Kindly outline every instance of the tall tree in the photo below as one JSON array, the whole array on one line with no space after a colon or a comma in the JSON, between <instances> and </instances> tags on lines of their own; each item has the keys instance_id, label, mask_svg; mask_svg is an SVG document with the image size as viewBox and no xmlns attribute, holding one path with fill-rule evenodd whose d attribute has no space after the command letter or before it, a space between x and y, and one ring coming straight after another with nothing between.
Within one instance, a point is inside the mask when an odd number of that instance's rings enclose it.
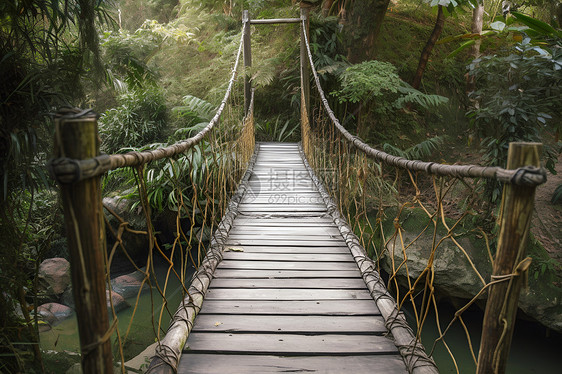
<instances>
[{"instance_id":1,"label":"tall tree","mask_svg":"<svg viewBox=\"0 0 562 374\"><path fill-rule=\"evenodd\" d=\"M484 5L483 0L479 0L477 4L474 8L472 13L471 32L474 34L482 34L483 25ZM481 39L477 38L471 48L471 56L475 59L480 57L480 51Z\"/></svg>"},{"instance_id":2,"label":"tall tree","mask_svg":"<svg viewBox=\"0 0 562 374\"><path fill-rule=\"evenodd\" d=\"M327 13L333 7L335 3L342 3L339 5L341 22L344 26L344 35L343 39L346 46L348 60L353 63L374 59L375 53L375 43L380 33L382 24L391 0L324 0L323 5L323 12Z\"/></svg>"},{"instance_id":3,"label":"tall tree","mask_svg":"<svg viewBox=\"0 0 562 374\"><path fill-rule=\"evenodd\" d=\"M423 49L419 60L417 69L412 82L412 88L419 89L422 79L424 73L431 53L434 47L442 32L444 25L445 18L442 5L438 5L437 15L434 27L430 36Z\"/></svg>"}]
</instances>

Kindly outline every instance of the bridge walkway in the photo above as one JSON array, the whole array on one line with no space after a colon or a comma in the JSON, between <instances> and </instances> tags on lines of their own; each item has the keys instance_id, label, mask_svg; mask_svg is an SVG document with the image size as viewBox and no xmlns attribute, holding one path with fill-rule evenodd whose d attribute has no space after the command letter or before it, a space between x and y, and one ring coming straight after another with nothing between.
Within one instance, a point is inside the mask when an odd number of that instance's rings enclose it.
<instances>
[{"instance_id":1,"label":"bridge walkway","mask_svg":"<svg viewBox=\"0 0 562 374\"><path fill-rule=\"evenodd\" d=\"M217 268L182 354L177 373L279 373L283 372L362 373L406 373L406 367L362 278L359 270L340 232L327 213L326 207L301 158L297 143L261 143L249 187L239 207L239 213L230 231L223 259Z\"/></svg>"}]
</instances>

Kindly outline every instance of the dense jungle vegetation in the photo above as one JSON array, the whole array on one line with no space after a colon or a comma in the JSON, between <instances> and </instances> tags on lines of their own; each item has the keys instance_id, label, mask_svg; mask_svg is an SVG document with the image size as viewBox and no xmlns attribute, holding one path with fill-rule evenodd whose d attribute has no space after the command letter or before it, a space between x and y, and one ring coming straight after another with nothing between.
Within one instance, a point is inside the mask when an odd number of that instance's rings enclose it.
<instances>
[{"instance_id":1,"label":"dense jungle vegetation","mask_svg":"<svg viewBox=\"0 0 562 374\"><path fill-rule=\"evenodd\" d=\"M150 144L172 143L194 132L209 121L221 99L240 37L242 9L249 9L252 18L298 17L298 0L2 0L0 8L0 373L43 372L46 368L39 345L37 275L40 262L49 257L68 257L57 188L44 167L52 152L54 128L52 114L63 106L94 108L98 114L102 152L113 153ZM558 0L531 0L520 2L459 0L311 0L310 38L315 62L331 104L344 126L374 146L404 157L452 163L459 161L505 166L509 141L538 141L544 144L543 161L551 179L549 191L539 192L533 242L538 249L531 274L537 278L547 275L556 287L561 287L562 235L562 181L560 171L562 116L562 3ZM252 27L253 66L248 73L256 90L255 112L258 141L300 141L299 113L300 93L298 25ZM118 173L105 180L106 191L116 191L130 176ZM484 193L493 211L501 193L499 185L486 185ZM153 208L160 212L171 204L164 193L151 195Z\"/></svg>"}]
</instances>

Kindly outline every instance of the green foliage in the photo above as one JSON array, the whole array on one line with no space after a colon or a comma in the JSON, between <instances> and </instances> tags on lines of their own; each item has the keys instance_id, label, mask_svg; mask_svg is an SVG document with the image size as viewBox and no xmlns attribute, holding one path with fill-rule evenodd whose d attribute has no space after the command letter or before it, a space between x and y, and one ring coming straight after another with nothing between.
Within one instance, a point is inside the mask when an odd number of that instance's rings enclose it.
<instances>
[{"instance_id":1,"label":"green foliage","mask_svg":"<svg viewBox=\"0 0 562 374\"><path fill-rule=\"evenodd\" d=\"M402 85L402 81L397 74L396 69L391 63L374 60L350 66L340 75L340 79L342 88L330 94L337 97L340 103L348 102L355 103L377 99L387 93L398 93L398 87Z\"/></svg>"},{"instance_id":2,"label":"green foliage","mask_svg":"<svg viewBox=\"0 0 562 374\"><path fill-rule=\"evenodd\" d=\"M434 94L427 94L423 93L404 83L398 89L399 92L404 95L398 98L394 103L395 107L399 108L403 108L408 104L415 104L426 110L430 110L434 108L438 107L444 104L448 103L449 99L443 96Z\"/></svg>"},{"instance_id":3,"label":"green foliage","mask_svg":"<svg viewBox=\"0 0 562 374\"><path fill-rule=\"evenodd\" d=\"M427 158L430 156L442 146L447 138L446 136L434 136L436 137L429 138L415 145L404 150L401 149L386 142L383 146L383 150L388 153L397 156L412 160L422 160Z\"/></svg>"},{"instance_id":4,"label":"green foliage","mask_svg":"<svg viewBox=\"0 0 562 374\"><path fill-rule=\"evenodd\" d=\"M296 141L300 130L299 124L288 119L284 120L279 116L274 120L268 120L256 123L256 139L260 141L274 141L279 142Z\"/></svg>"},{"instance_id":5,"label":"green foliage","mask_svg":"<svg viewBox=\"0 0 562 374\"><path fill-rule=\"evenodd\" d=\"M217 110L217 107L207 101L191 95L186 95L183 99L183 105L172 108L172 111L177 118L181 123L181 128L176 133L175 137L181 139L191 136L198 132L209 123L214 116Z\"/></svg>"},{"instance_id":6,"label":"green foliage","mask_svg":"<svg viewBox=\"0 0 562 374\"><path fill-rule=\"evenodd\" d=\"M397 73L395 66L387 62L373 60L350 66L341 73L340 77L341 85L341 89L332 92L331 95L335 96L340 103L369 103L377 115L388 115L394 112L395 110L404 108L408 104L416 104L426 110L429 110L448 102L448 99L439 95L431 95L425 94L413 88L408 84L400 79Z\"/></svg>"},{"instance_id":7,"label":"green foliage","mask_svg":"<svg viewBox=\"0 0 562 374\"><path fill-rule=\"evenodd\" d=\"M532 45L530 39L526 38L508 56L486 56L476 60L469 66L471 75L475 77L478 89L470 95L481 103L479 108L471 110L468 114L477 133L483 139L481 144L485 152L484 159L487 165L506 166L508 144L515 141L542 141L543 135L560 131L560 109L562 105L561 83L562 79L562 51L559 47L551 54L542 49ZM552 148L546 154L547 158L546 167L553 172L557 154ZM492 201L496 200L500 195L499 186L489 186Z\"/></svg>"},{"instance_id":8,"label":"green foliage","mask_svg":"<svg viewBox=\"0 0 562 374\"><path fill-rule=\"evenodd\" d=\"M192 41L193 35L184 25L175 26L171 25L163 25L154 20L146 20L133 34L123 29L115 32L105 32L102 39L103 54L108 63L106 69L106 79L119 93L127 88L132 89L142 88L148 85L156 85L157 78L154 69L149 66L149 62L164 44L186 44Z\"/></svg>"},{"instance_id":9,"label":"green foliage","mask_svg":"<svg viewBox=\"0 0 562 374\"><path fill-rule=\"evenodd\" d=\"M102 22L111 22L104 1L64 0L38 0L34 1L2 0L0 6L0 235L3 240L0 246L0 332L0 371L10 373L40 371L42 366L35 323L27 312L28 305L36 290L30 279L34 278L38 263L43 260L55 229L51 213L57 209L35 209L43 203L41 194L51 188L52 182L46 177L45 162L52 150L53 124L48 114L65 105L78 105L84 98L82 79L88 74L94 83L100 66L97 41L98 33L94 26ZM23 316L16 312L17 308L25 311Z\"/></svg>"},{"instance_id":10,"label":"green foliage","mask_svg":"<svg viewBox=\"0 0 562 374\"><path fill-rule=\"evenodd\" d=\"M144 145L162 140L166 124L167 116L164 95L158 88L150 88L128 91L118 97L120 105L119 107L111 109L102 114L99 120L99 129L102 140L101 149L108 153L115 153L120 149L126 147L139 147Z\"/></svg>"}]
</instances>

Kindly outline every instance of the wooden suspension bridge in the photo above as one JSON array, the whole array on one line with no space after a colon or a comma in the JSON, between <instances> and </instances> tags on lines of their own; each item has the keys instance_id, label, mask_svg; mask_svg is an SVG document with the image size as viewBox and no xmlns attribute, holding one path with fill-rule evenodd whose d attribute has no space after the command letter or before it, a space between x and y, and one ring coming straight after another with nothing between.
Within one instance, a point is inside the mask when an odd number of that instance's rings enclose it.
<instances>
[{"instance_id":1,"label":"wooden suspension bridge","mask_svg":"<svg viewBox=\"0 0 562 374\"><path fill-rule=\"evenodd\" d=\"M364 251L358 244L308 164L301 145L290 143L257 143L252 162L231 202L236 206L236 214L226 213L214 236L215 252L210 252L193 280L188 300L183 301L178 310L182 313L159 344L149 373L279 373L283 372L356 373L436 373L437 369L407 324ZM137 167L151 161L171 157L186 151L203 139L218 121L231 89L242 49L246 68L251 66L250 24L301 23L301 113L303 141L309 124L309 69L314 74L323 104L327 104L313 65L307 40L308 8L302 7L300 18L280 20L251 20L244 11L244 30L233 74L224 100L210 124L194 137L157 151L134 152L122 155L99 156L95 119L84 111L62 116L57 123L60 158L52 161L51 170L61 185L70 250L73 257L73 281L83 354L82 366L85 373L110 373L113 369L109 337L112 331L106 313L104 277L100 177L105 172L126 166ZM393 166L442 175L495 178L515 185L505 191L500 240L495 261L494 276L517 279L517 258L509 248L523 248L528 230L534 187L541 182L523 180L528 173L538 176L537 168L520 168L526 165L538 166L538 146L514 146L525 151L514 153L508 170L471 166L467 168L405 160L374 150L343 128L327 106L326 111L344 138L369 157ZM505 366L509 343L500 352L496 348L506 335L510 340L520 283L512 287L510 281L490 287L479 360L479 373L487 373ZM253 118L253 97L249 79L245 76L245 118ZM500 310L511 329L499 325L496 310ZM502 307L507 291L514 295L507 311Z\"/></svg>"},{"instance_id":2,"label":"wooden suspension bridge","mask_svg":"<svg viewBox=\"0 0 562 374\"><path fill-rule=\"evenodd\" d=\"M385 326L385 322L367 288L356 263L303 163L297 144L278 143L258 144L259 150L250 182L250 188L239 205L240 213L233 223L227 242L223 261L218 265L199 314L184 348L178 369L178 373L227 373L342 372L349 369L354 373L402 373L408 371Z\"/></svg>"}]
</instances>

